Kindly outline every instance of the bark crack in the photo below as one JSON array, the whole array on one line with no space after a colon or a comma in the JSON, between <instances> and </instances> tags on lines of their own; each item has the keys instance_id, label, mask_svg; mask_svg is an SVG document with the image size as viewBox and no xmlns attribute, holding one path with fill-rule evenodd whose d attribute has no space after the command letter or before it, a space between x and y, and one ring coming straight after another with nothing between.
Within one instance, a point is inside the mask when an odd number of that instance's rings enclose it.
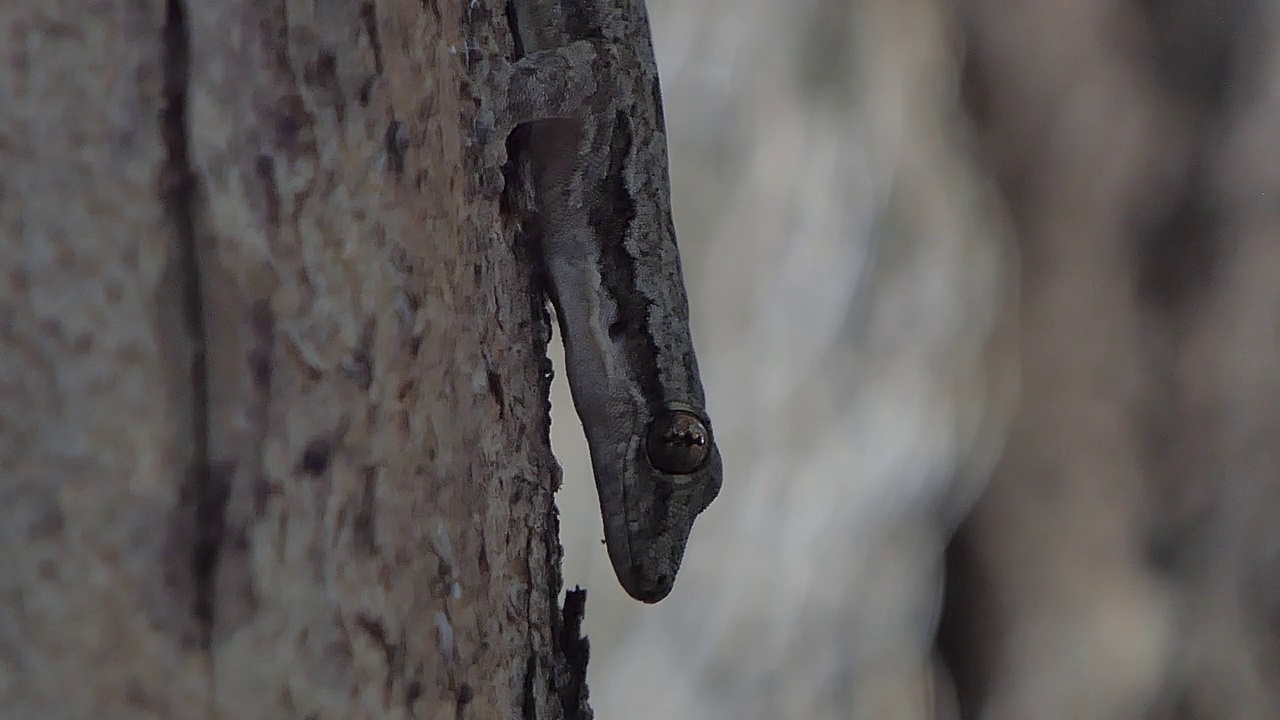
<instances>
[{"instance_id":1,"label":"bark crack","mask_svg":"<svg viewBox=\"0 0 1280 720\"><path fill-rule=\"evenodd\" d=\"M163 39L164 101L161 124L166 153L162 201L173 235L181 285L182 315L190 344L190 465L181 499L182 509L194 524L194 538L188 555L194 591L192 612L196 620L202 648L210 649L215 607L214 579L223 535L228 485L225 473L213 473L210 463L207 340L195 206L195 177L189 153L187 111L190 56L189 33L186 10L181 0L167 0Z\"/></svg>"}]
</instances>

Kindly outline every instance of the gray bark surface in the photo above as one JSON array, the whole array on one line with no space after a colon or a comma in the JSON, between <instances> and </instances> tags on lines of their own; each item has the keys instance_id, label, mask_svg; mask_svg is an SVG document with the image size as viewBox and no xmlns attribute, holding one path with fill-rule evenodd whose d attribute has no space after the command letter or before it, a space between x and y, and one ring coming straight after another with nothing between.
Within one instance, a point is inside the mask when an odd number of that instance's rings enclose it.
<instances>
[{"instance_id":1,"label":"gray bark surface","mask_svg":"<svg viewBox=\"0 0 1280 720\"><path fill-rule=\"evenodd\" d=\"M548 445L545 313L529 268L495 202L479 199L468 180L469 97L464 3L54 2L15 0L0 17L0 462L0 714L14 718L421 718L555 716L567 668L560 649L559 548L553 493L560 476Z\"/></svg>"}]
</instances>

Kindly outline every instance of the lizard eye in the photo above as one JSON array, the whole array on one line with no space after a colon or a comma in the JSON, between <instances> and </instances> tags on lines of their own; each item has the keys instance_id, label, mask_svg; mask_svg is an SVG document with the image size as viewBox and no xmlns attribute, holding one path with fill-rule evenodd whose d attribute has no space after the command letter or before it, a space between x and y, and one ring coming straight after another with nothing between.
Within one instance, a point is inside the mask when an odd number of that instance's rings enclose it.
<instances>
[{"instance_id":1,"label":"lizard eye","mask_svg":"<svg viewBox=\"0 0 1280 720\"><path fill-rule=\"evenodd\" d=\"M650 427L647 440L648 458L653 467L662 472L680 475L692 474L704 465L711 453L711 438L709 429L697 415L683 410L670 410L654 420Z\"/></svg>"}]
</instances>

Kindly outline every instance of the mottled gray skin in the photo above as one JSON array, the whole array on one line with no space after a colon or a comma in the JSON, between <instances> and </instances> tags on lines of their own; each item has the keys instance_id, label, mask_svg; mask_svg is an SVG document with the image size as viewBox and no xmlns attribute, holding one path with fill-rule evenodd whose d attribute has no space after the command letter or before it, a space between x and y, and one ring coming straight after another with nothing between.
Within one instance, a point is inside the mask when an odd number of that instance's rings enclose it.
<instances>
[{"instance_id":1,"label":"mottled gray skin","mask_svg":"<svg viewBox=\"0 0 1280 720\"><path fill-rule=\"evenodd\" d=\"M518 124L531 123L516 145L516 190L530 195L534 222L566 350L567 372L574 404L588 440L611 562L622 586L634 598L651 604L670 594L694 520L716 498L722 484L722 462L712 436L688 325L688 306L671 214L665 125L644 0L514 0L518 61L495 72L496 126L500 133ZM690 411L705 424L709 446L705 464L690 474L663 473L651 464L645 441L654 419L674 409Z\"/></svg>"}]
</instances>

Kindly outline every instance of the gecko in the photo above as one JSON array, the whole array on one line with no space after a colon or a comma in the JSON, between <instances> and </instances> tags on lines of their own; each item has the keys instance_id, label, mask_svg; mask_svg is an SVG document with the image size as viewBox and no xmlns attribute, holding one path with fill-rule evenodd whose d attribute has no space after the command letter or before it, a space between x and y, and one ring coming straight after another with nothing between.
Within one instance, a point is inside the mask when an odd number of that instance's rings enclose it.
<instances>
[{"instance_id":1,"label":"gecko","mask_svg":"<svg viewBox=\"0 0 1280 720\"><path fill-rule=\"evenodd\" d=\"M561 331L572 400L586 435L611 565L624 591L641 602L656 603L670 594L696 517L718 496L722 483L722 460L714 439L689 328L689 309L672 217L665 122L645 0L508 0L516 59L495 61L487 83L490 96L487 120L493 130L485 170L503 167L507 136L518 127L507 174L496 181L524 198L527 232L536 239L550 299Z\"/></svg>"}]
</instances>

